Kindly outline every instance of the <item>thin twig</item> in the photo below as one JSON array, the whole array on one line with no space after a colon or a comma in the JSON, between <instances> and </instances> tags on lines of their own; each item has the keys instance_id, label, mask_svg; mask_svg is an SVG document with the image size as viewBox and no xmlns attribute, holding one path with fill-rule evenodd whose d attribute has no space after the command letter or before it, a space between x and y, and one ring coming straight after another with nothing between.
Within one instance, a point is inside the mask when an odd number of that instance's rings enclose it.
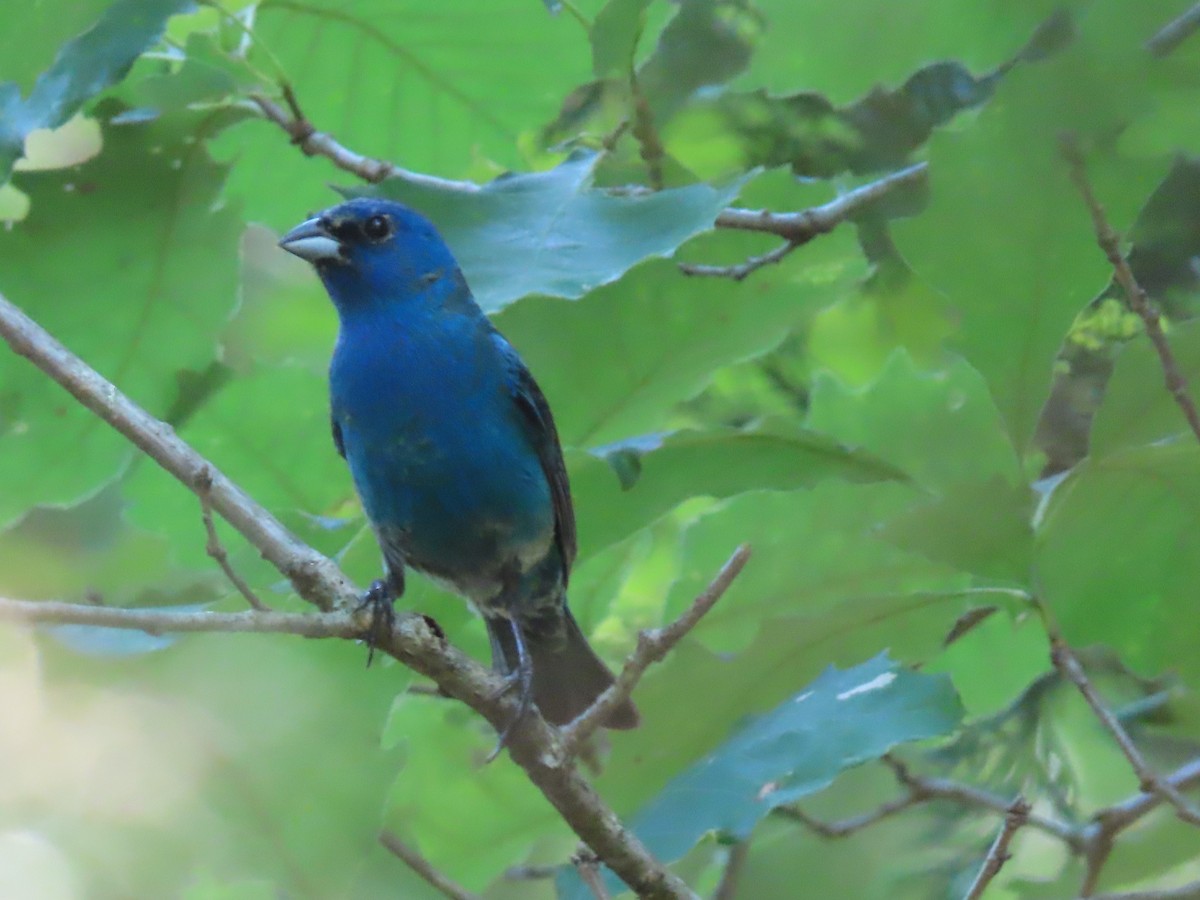
<instances>
[{"instance_id":1,"label":"thin twig","mask_svg":"<svg viewBox=\"0 0 1200 900\"><path fill-rule=\"evenodd\" d=\"M228 579L252 608L261 611L270 611L270 607L261 600L249 585L236 571L229 560L227 552L221 542L215 526L211 506L207 498L207 490L211 488L212 478L211 472L206 470L197 477L197 493L201 506L202 518L207 536L205 551L218 565Z\"/></svg>"},{"instance_id":2,"label":"thin twig","mask_svg":"<svg viewBox=\"0 0 1200 900\"><path fill-rule=\"evenodd\" d=\"M379 835L379 842L423 879L441 893L452 900L477 900L478 895L464 889L439 871L415 849L404 843L392 831L384 829Z\"/></svg>"},{"instance_id":3,"label":"thin twig","mask_svg":"<svg viewBox=\"0 0 1200 900\"><path fill-rule=\"evenodd\" d=\"M603 881L597 860L593 854L585 849L581 850L573 855L571 861L581 879L589 889L595 900L610 900L610 895Z\"/></svg>"},{"instance_id":4,"label":"thin twig","mask_svg":"<svg viewBox=\"0 0 1200 900\"><path fill-rule=\"evenodd\" d=\"M281 88L288 110L263 94L250 94L249 98L264 116L284 130L305 155L324 157L341 169L371 183L378 183L390 177L402 177L411 182L439 188L471 193L480 189L474 182L449 180L410 171L386 161L365 156L349 149L326 133L318 131L305 116L289 86L285 85Z\"/></svg>"},{"instance_id":5,"label":"thin twig","mask_svg":"<svg viewBox=\"0 0 1200 900\"><path fill-rule=\"evenodd\" d=\"M178 437L170 426L152 417L62 345L10 301L0 295L0 334L15 352L25 357L73 395L80 403L116 429L194 493L197 476L208 469L212 485L206 491L212 509L232 525L286 577L302 597L325 610L357 604L358 593L336 564L293 536L271 514Z\"/></svg>"},{"instance_id":6,"label":"thin twig","mask_svg":"<svg viewBox=\"0 0 1200 900\"><path fill-rule=\"evenodd\" d=\"M719 277L728 278L738 283L760 268L780 262L801 245L791 241L787 241L770 251L761 255L748 257L744 262L725 266L702 264L680 263L679 268L685 275L699 277Z\"/></svg>"},{"instance_id":7,"label":"thin twig","mask_svg":"<svg viewBox=\"0 0 1200 900\"><path fill-rule=\"evenodd\" d=\"M1051 635L1051 658L1057 670L1078 689L1098 719L1120 748L1139 780L1139 786L1144 793L1157 795L1173 806L1178 817L1189 824L1200 826L1200 815L1170 782L1159 777L1150 767L1122 725L1104 703L1086 675L1077 658L1059 635Z\"/></svg>"},{"instance_id":8,"label":"thin twig","mask_svg":"<svg viewBox=\"0 0 1200 900\"><path fill-rule=\"evenodd\" d=\"M1145 48L1151 55L1162 58L1168 55L1172 52L1184 41L1200 28L1200 3L1191 7L1179 16L1164 26L1144 44Z\"/></svg>"},{"instance_id":9,"label":"thin twig","mask_svg":"<svg viewBox=\"0 0 1200 900\"><path fill-rule=\"evenodd\" d=\"M507 868L502 876L504 880L514 881L529 880L542 880L555 878L561 870L561 866L551 865L521 865Z\"/></svg>"},{"instance_id":10,"label":"thin twig","mask_svg":"<svg viewBox=\"0 0 1200 900\"><path fill-rule=\"evenodd\" d=\"M751 555L750 546L742 545L736 550L707 587L681 616L670 624L659 629L646 630L639 633L636 647L614 683L587 709L572 722L562 728L562 749L568 759L574 757L587 740L609 717L617 708L627 702L647 668L664 657L703 617L717 602L744 568Z\"/></svg>"},{"instance_id":11,"label":"thin twig","mask_svg":"<svg viewBox=\"0 0 1200 900\"><path fill-rule=\"evenodd\" d=\"M358 638L363 632L364 623L357 613L342 610L320 613L293 613L246 611L226 613L186 610L124 608L52 601L40 601L0 598L0 621L34 624L59 625L66 624L140 631L154 635L170 633L268 633L289 634L312 638Z\"/></svg>"},{"instance_id":12,"label":"thin twig","mask_svg":"<svg viewBox=\"0 0 1200 900\"><path fill-rule=\"evenodd\" d=\"M785 242L773 250L735 265L720 266L680 263L681 270L688 275L731 278L739 282L761 267L779 262L798 247L827 232L901 185L918 182L926 176L928 166L923 161L856 188L825 204L790 213L774 213L764 210L729 208L719 213L714 222L714 227L776 234ZM474 182L445 179L407 170L385 160L368 157L349 149L327 133L318 131L305 115L289 85L283 84L281 92L286 108L263 94L255 93L248 96L264 117L278 125L306 155L324 157L341 169L371 183L378 183L391 177L402 177L407 181L441 189L470 193L481 189ZM652 185L661 182L656 137L651 120L644 116L638 122L643 155L650 168ZM612 143L630 126L627 121L607 140Z\"/></svg>"},{"instance_id":13,"label":"thin twig","mask_svg":"<svg viewBox=\"0 0 1200 900\"><path fill-rule=\"evenodd\" d=\"M714 892L712 900L734 900L737 896L738 882L748 856L750 845L748 840L742 840L735 843L729 848L727 857L721 878Z\"/></svg>"},{"instance_id":14,"label":"thin twig","mask_svg":"<svg viewBox=\"0 0 1200 900\"><path fill-rule=\"evenodd\" d=\"M629 76L629 85L633 108L631 132L638 144L639 154L647 167L647 180L652 190L659 191L664 187L663 164L665 150L654 119L650 104L642 90L635 70L631 70Z\"/></svg>"},{"instance_id":15,"label":"thin twig","mask_svg":"<svg viewBox=\"0 0 1200 900\"><path fill-rule=\"evenodd\" d=\"M1122 830L1135 823L1164 802L1164 798L1159 794L1142 791L1130 798L1099 811L1096 815L1096 820L1103 823L1114 832ZM1182 765L1173 772L1159 780L1177 791L1182 791L1200 784L1200 757Z\"/></svg>"},{"instance_id":16,"label":"thin twig","mask_svg":"<svg viewBox=\"0 0 1200 900\"><path fill-rule=\"evenodd\" d=\"M990 849L974 881L964 896L964 900L978 900L1010 857L1009 847L1016 832L1027 823L1030 810L1029 804L1019 796L1011 804L1006 814L1002 827Z\"/></svg>"},{"instance_id":17,"label":"thin twig","mask_svg":"<svg viewBox=\"0 0 1200 900\"><path fill-rule=\"evenodd\" d=\"M945 779L915 775L903 761L891 754L887 754L881 760L892 769L899 781L905 786L923 793L930 799L948 800L967 806L982 808L1003 815L1007 814L1012 802L982 789ZM1028 826L1052 835L1062 841L1075 853L1085 852L1085 844L1078 828L1056 819L1031 812L1026 817Z\"/></svg>"},{"instance_id":18,"label":"thin twig","mask_svg":"<svg viewBox=\"0 0 1200 900\"><path fill-rule=\"evenodd\" d=\"M762 232L782 237L785 243L765 254L750 258L743 263L726 266L679 264L684 274L713 277L726 277L740 281L759 268L779 262L795 249L828 232L902 185L917 183L927 176L928 164L921 162L854 189L824 204L794 212L784 213L728 207L717 215L713 225L719 228Z\"/></svg>"},{"instance_id":19,"label":"thin twig","mask_svg":"<svg viewBox=\"0 0 1200 900\"><path fill-rule=\"evenodd\" d=\"M171 427L146 413L5 298L0 295L0 337L88 408L126 437L193 492L196 476L210 469L213 483L207 493L212 507L290 581L300 597L326 611L357 608L360 593L335 563L293 536L272 515L175 434ZM684 898L692 896L686 884L659 862L603 801L561 751L558 732L536 714L530 712L510 738L507 747L513 759L586 845L641 897ZM504 694L502 680L448 643L421 615L398 615L390 634L382 636L378 648L435 682L449 695L469 706L500 729L516 715L517 699ZM352 614L356 638L363 634L364 621ZM254 611L242 615L258 618L281 615Z\"/></svg>"},{"instance_id":20,"label":"thin twig","mask_svg":"<svg viewBox=\"0 0 1200 900\"><path fill-rule=\"evenodd\" d=\"M1136 279L1120 248L1119 238L1109 222L1103 207L1096 196L1087 173L1085 160L1074 136L1067 133L1060 138L1061 152L1068 163L1072 180L1089 210L1099 245L1113 267L1116 279L1124 291L1131 309L1141 318L1148 336L1158 354L1168 390L1182 411L1195 437L1200 441L1200 415L1188 390L1187 383L1174 356L1162 327L1161 319L1158 311Z\"/></svg>"},{"instance_id":21,"label":"thin twig","mask_svg":"<svg viewBox=\"0 0 1200 900\"><path fill-rule=\"evenodd\" d=\"M811 816L795 805L776 808L775 813L801 823L823 838L834 840L848 837L885 819L932 799L933 795L910 789L906 794L894 800L883 803L875 809L865 813L828 823Z\"/></svg>"}]
</instances>

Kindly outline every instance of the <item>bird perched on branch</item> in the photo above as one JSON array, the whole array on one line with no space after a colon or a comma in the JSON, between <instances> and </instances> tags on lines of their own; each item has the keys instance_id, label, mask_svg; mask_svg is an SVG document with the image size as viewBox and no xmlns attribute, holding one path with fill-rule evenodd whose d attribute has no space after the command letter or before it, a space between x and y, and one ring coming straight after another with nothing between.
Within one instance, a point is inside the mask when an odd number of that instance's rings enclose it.
<instances>
[{"instance_id":1,"label":"bird perched on branch","mask_svg":"<svg viewBox=\"0 0 1200 900\"><path fill-rule=\"evenodd\" d=\"M427 219L396 202L360 197L313 216L283 236L279 246L313 264L338 311L340 329L330 368L333 439L344 458L384 556L385 578L373 584L365 597L391 615L392 603L403 594L405 568L412 566L471 600L486 622L495 666L520 693L519 718L534 701L548 721L563 725L582 713L614 678L588 645L566 604L568 577L576 552L576 529L566 470L552 415L543 393L514 349L481 312L449 248ZM628 700L604 723L611 728L634 728L639 716Z\"/></svg>"}]
</instances>

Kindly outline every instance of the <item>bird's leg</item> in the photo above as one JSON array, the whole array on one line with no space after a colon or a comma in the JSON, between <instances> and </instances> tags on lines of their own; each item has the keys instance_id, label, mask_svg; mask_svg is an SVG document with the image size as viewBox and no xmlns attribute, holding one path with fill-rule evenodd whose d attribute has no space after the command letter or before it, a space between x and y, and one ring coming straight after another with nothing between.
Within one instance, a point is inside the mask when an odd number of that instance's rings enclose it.
<instances>
[{"instance_id":1,"label":"bird's leg","mask_svg":"<svg viewBox=\"0 0 1200 900\"><path fill-rule=\"evenodd\" d=\"M496 746L486 761L489 762L497 757L506 744L511 732L527 713L532 705L533 697L533 665L520 623L514 618L505 618L510 627L517 656L517 666L504 677L506 682L496 696L502 695L516 687L519 691L519 705L515 715L501 732Z\"/></svg>"},{"instance_id":2,"label":"bird's leg","mask_svg":"<svg viewBox=\"0 0 1200 900\"><path fill-rule=\"evenodd\" d=\"M386 578L374 581L364 593L358 608L371 610L371 622L364 634L363 640L368 644L367 667L371 666L376 648L391 634L395 623L395 614L394 603L404 592L404 577L402 568L398 570L389 566Z\"/></svg>"}]
</instances>

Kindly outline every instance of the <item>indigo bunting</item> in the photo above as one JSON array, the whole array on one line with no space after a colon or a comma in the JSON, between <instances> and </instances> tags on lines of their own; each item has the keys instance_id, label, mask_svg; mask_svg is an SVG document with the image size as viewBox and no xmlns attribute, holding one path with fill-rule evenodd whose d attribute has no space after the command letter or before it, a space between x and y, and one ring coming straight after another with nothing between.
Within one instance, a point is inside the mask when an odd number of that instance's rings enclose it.
<instances>
[{"instance_id":1,"label":"indigo bunting","mask_svg":"<svg viewBox=\"0 0 1200 900\"><path fill-rule=\"evenodd\" d=\"M447 245L429 221L408 207L386 200L359 198L314 215L281 238L280 247L313 264L335 306L341 326L329 369L333 440L346 463L383 555L385 576L366 593L387 608L403 593L406 566L422 572L468 599L485 619L495 668L520 690L519 719L534 701L547 721L564 725L583 711L613 682L613 675L589 646L565 603L568 578L576 553L576 525L562 453L548 402L516 351L482 313ZM637 710L628 701L609 716L606 727L622 729L637 725Z\"/></svg>"}]
</instances>

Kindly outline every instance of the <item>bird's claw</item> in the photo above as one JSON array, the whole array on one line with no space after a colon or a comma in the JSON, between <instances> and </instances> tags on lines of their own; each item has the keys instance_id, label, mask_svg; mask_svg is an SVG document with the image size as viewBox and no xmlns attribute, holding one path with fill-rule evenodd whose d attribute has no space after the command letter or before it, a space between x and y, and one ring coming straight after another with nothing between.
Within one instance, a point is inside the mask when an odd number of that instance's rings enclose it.
<instances>
[{"instance_id":1,"label":"bird's claw","mask_svg":"<svg viewBox=\"0 0 1200 900\"><path fill-rule=\"evenodd\" d=\"M533 672L532 663L528 656L522 655L518 668L504 676L504 683L494 694L492 699L497 699L516 688L519 692L517 712L500 733L496 746L486 758L484 763L489 763L497 757L506 745L513 730L529 711L533 701Z\"/></svg>"},{"instance_id":2,"label":"bird's claw","mask_svg":"<svg viewBox=\"0 0 1200 900\"><path fill-rule=\"evenodd\" d=\"M360 610L369 609L371 613L371 621L362 638L368 646L367 667L371 665L375 651L392 632L396 618L394 609L395 595L385 580L375 580L364 593L358 608Z\"/></svg>"}]
</instances>

